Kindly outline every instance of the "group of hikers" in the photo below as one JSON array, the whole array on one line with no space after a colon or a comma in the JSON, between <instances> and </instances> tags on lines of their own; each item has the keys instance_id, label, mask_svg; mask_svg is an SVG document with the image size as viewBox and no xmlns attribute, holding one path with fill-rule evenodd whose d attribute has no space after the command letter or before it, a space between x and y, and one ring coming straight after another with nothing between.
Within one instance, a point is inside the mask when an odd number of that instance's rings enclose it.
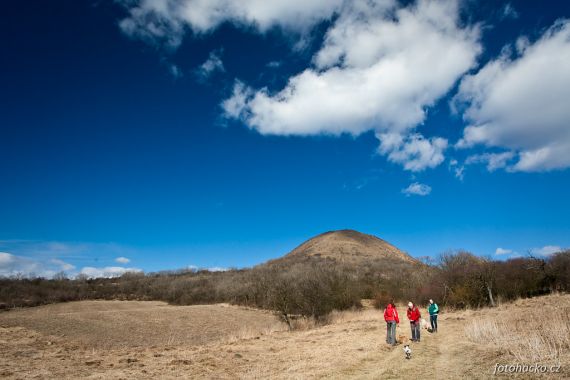
<instances>
[{"instance_id":1,"label":"group of hikers","mask_svg":"<svg viewBox=\"0 0 570 380\"><path fill-rule=\"evenodd\" d=\"M396 331L396 327L400 322L398 313L393 300L388 303L384 311L384 318L387 324L387 334L386 341L388 344L395 345L397 344ZM411 330L411 342L420 342L421 322L421 314L418 307L413 303L409 301L407 311L407 317L410 322ZM427 308L430 316L431 332L437 333L438 326L437 319L439 312L439 307L431 298Z\"/></svg>"}]
</instances>

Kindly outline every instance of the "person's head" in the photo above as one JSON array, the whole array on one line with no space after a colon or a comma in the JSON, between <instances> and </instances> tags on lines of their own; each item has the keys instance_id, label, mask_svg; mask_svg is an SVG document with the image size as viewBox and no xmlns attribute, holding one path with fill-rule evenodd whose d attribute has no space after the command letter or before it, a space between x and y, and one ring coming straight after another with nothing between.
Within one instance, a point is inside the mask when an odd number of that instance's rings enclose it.
<instances>
[{"instance_id":1,"label":"person's head","mask_svg":"<svg viewBox=\"0 0 570 380\"><path fill-rule=\"evenodd\" d=\"M435 303L434 302L433 299L430 299L429 302L431 304Z\"/></svg>"},{"instance_id":2,"label":"person's head","mask_svg":"<svg viewBox=\"0 0 570 380\"><path fill-rule=\"evenodd\" d=\"M408 302L408 308L411 308L409 309L413 308L413 303L412 302Z\"/></svg>"}]
</instances>

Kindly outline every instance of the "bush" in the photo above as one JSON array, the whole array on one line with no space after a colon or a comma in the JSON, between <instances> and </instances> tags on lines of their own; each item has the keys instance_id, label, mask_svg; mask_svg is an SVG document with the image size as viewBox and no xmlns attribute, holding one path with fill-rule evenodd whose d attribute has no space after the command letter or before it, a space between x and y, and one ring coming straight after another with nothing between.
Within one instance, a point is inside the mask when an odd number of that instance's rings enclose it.
<instances>
[{"instance_id":1,"label":"bush","mask_svg":"<svg viewBox=\"0 0 570 380\"><path fill-rule=\"evenodd\" d=\"M272 284L268 287L267 298L265 305L281 314L298 314L319 319L336 309L342 310L354 307L360 307L360 299L357 286L349 274L337 267L329 267L317 264L305 265L298 264L286 271L275 272Z\"/></svg>"},{"instance_id":2,"label":"bush","mask_svg":"<svg viewBox=\"0 0 570 380\"><path fill-rule=\"evenodd\" d=\"M372 303L375 309L383 310L388 304L388 303L392 302L393 297L388 294L388 292L384 291L379 291L381 292L377 292L374 298Z\"/></svg>"}]
</instances>

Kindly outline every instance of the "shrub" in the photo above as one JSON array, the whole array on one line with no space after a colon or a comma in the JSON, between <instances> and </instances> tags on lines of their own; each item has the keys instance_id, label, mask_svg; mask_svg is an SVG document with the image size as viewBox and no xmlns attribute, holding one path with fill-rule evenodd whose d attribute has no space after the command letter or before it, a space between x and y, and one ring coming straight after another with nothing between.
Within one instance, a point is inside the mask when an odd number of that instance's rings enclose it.
<instances>
[{"instance_id":1,"label":"shrub","mask_svg":"<svg viewBox=\"0 0 570 380\"><path fill-rule=\"evenodd\" d=\"M393 297L390 296L387 291L379 291L381 292L377 292L374 298L372 303L373 303L374 308L382 310L386 307L388 303L392 301Z\"/></svg>"}]
</instances>

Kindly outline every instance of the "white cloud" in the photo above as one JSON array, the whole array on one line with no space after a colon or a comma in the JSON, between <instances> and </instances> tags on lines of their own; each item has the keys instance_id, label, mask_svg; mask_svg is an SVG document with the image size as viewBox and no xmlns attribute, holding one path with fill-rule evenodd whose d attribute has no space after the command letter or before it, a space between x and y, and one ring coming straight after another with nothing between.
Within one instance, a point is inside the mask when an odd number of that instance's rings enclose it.
<instances>
[{"instance_id":1,"label":"white cloud","mask_svg":"<svg viewBox=\"0 0 570 380\"><path fill-rule=\"evenodd\" d=\"M534 253L537 253L543 256L549 256L555 253L563 251L563 250L564 249L559 246L548 245L541 248L537 248L530 250Z\"/></svg>"},{"instance_id":2,"label":"white cloud","mask_svg":"<svg viewBox=\"0 0 570 380\"><path fill-rule=\"evenodd\" d=\"M89 278L107 278L118 277L126 273L142 273L142 270L137 268L129 268L113 266L100 268L94 267L83 267L79 273L86 276Z\"/></svg>"},{"instance_id":3,"label":"white cloud","mask_svg":"<svg viewBox=\"0 0 570 380\"><path fill-rule=\"evenodd\" d=\"M194 265L188 265L186 268L191 271L194 272L202 270L204 270L212 272L219 272L228 271L229 269L225 267L220 267L216 266L214 267L210 267L204 268L206 267L201 267Z\"/></svg>"},{"instance_id":4,"label":"white cloud","mask_svg":"<svg viewBox=\"0 0 570 380\"><path fill-rule=\"evenodd\" d=\"M254 90L237 81L231 97L222 103L226 116L239 119L251 128L263 134L284 135L348 134L357 135L370 130L374 130L381 141L380 152L387 155L389 160L399 163L409 170L417 171L438 166L443 160L443 152L448 142L442 138L425 139L412 131L426 119L426 109L447 93L464 72L473 67L480 50L478 28L459 25L458 2L453 0L441 1L418 0L415 4L403 8L396 1L363 1L347 2L336 21L327 32L322 46L314 57L314 66L290 78L284 89L272 95L267 89ZM386 138L400 140L400 145L385 142Z\"/></svg>"},{"instance_id":5,"label":"white cloud","mask_svg":"<svg viewBox=\"0 0 570 380\"><path fill-rule=\"evenodd\" d=\"M224 72L225 70L223 63L221 59L222 50L216 50L211 52L210 53L208 59L201 65L200 65L196 71L196 74L200 80L206 80L216 72Z\"/></svg>"},{"instance_id":6,"label":"white cloud","mask_svg":"<svg viewBox=\"0 0 570 380\"><path fill-rule=\"evenodd\" d=\"M456 178L457 178L461 181L463 181L465 174L465 166L460 164L459 163L456 159L451 159L449 165L449 170L453 171Z\"/></svg>"},{"instance_id":7,"label":"white cloud","mask_svg":"<svg viewBox=\"0 0 570 380\"><path fill-rule=\"evenodd\" d=\"M132 253L131 249L112 243L90 243L15 240L11 241L0 241L0 248L6 252L0 252L0 276L18 276L51 278L59 272L63 271L70 276L75 276L77 272L75 263L95 260L106 257L120 257L125 258L126 254Z\"/></svg>"},{"instance_id":8,"label":"white cloud","mask_svg":"<svg viewBox=\"0 0 570 380\"><path fill-rule=\"evenodd\" d=\"M408 188L402 189L402 193L406 195L407 196L416 195L421 196L425 196L430 194L432 190L430 186L416 182L411 184L407 187Z\"/></svg>"},{"instance_id":9,"label":"white cloud","mask_svg":"<svg viewBox=\"0 0 570 380\"><path fill-rule=\"evenodd\" d=\"M495 254L498 255L505 255L513 253L514 252L510 249L508 249L500 248L500 247L496 249Z\"/></svg>"},{"instance_id":10,"label":"white cloud","mask_svg":"<svg viewBox=\"0 0 570 380\"><path fill-rule=\"evenodd\" d=\"M504 166L510 171L545 171L570 167L570 108L567 101L570 96L570 20L563 20L557 22L543 34L541 38L532 44L522 37L516 43L517 56L511 57L512 49L505 49L501 57L488 63L475 74L467 76L461 81L459 92L453 102L456 108L465 106L464 117L470 124L465 128L463 137L456 146L460 148L468 148L478 144L506 149L514 154L514 162Z\"/></svg>"},{"instance_id":11,"label":"white cloud","mask_svg":"<svg viewBox=\"0 0 570 380\"><path fill-rule=\"evenodd\" d=\"M474 66L481 49L478 26L467 25L460 20L459 0L419 0L405 6L395 0L277 0L269 2L258 0L119 0L128 10L128 16L119 24L123 31L130 36L176 48L189 30L195 35L211 32L225 22L262 33L274 27L301 35L324 20L334 20L327 31L322 45L313 58L313 65L291 78L281 91L273 94L266 89L252 89L237 80L231 97L222 102L225 116L237 119L263 134L285 135L348 134L356 135L372 130L379 135L401 135L404 142L393 150L380 149L392 161L402 164L407 170L418 171L436 166L443 162L444 138L418 139L413 130L425 120L427 109L448 92L462 75ZM197 71L199 78L206 78L224 67L220 57L213 52L210 57Z\"/></svg>"},{"instance_id":12,"label":"white cloud","mask_svg":"<svg viewBox=\"0 0 570 380\"><path fill-rule=\"evenodd\" d=\"M179 78L183 76L182 72L178 66L174 64L170 64L172 65L169 65L169 70L171 74L174 78Z\"/></svg>"},{"instance_id":13,"label":"white cloud","mask_svg":"<svg viewBox=\"0 0 570 380\"><path fill-rule=\"evenodd\" d=\"M390 133L379 133L375 136L381 141L378 150L380 154L387 155L389 161L403 165L405 169L414 172L422 171L427 168L433 168L439 165L444 159L443 151L447 148L447 140L442 138L436 138L426 139L422 136L418 134L412 134L405 137L405 138L398 134Z\"/></svg>"},{"instance_id":14,"label":"white cloud","mask_svg":"<svg viewBox=\"0 0 570 380\"><path fill-rule=\"evenodd\" d=\"M115 260L117 263L126 264L130 262L131 260L129 258L123 257L117 257Z\"/></svg>"},{"instance_id":15,"label":"white cloud","mask_svg":"<svg viewBox=\"0 0 570 380\"><path fill-rule=\"evenodd\" d=\"M222 107L226 116L233 118L239 118L246 117L246 111L248 98L252 97L253 91L245 86L242 82L236 81L234 85L232 96L222 102Z\"/></svg>"},{"instance_id":16,"label":"white cloud","mask_svg":"<svg viewBox=\"0 0 570 380\"><path fill-rule=\"evenodd\" d=\"M114 243L97 243L75 242L41 241L25 240L12 240L8 241L0 241L0 249L6 250L20 256L42 258L48 261L53 258L66 260L71 259L82 258L89 255L97 257L103 255L121 256L132 251L128 248Z\"/></svg>"},{"instance_id":17,"label":"white cloud","mask_svg":"<svg viewBox=\"0 0 570 380\"><path fill-rule=\"evenodd\" d=\"M492 172L498 169L507 167L509 161L514 158L514 153L510 152L505 152L501 153L487 153L472 155L466 158L465 164L468 165L479 163L486 164L488 171Z\"/></svg>"},{"instance_id":18,"label":"white cloud","mask_svg":"<svg viewBox=\"0 0 570 380\"><path fill-rule=\"evenodd\" d=\"M75 266L64 261L59 259L52 259L51 262L52 263L60 267L61 271L71 271L75 269Z\"/></svg>"},{"instance_id":19,"label":"white cloud","mask_svg":"<svg viewBox=\"0 0 570 380\"><path fill-rule=\"evenodd\" d=\"M277 68L281 66L282 64L282 62L280 61L271 61L267 63L266 66L270 68Z\"/></svg>"},{"instance_id":20,"label":"white cloud","mask_svg":"<svg viewBox=\"0 0 570 380\"><path fill-rule=\"evenodd\" d=\"M4 252L0 252L0 268L2 268L6 267L10 265L14 262L14 256L9 253Z\"/></svg>"},{"instance_id":21,"label":"white cloud","mask_svg":"<svg viewBox=\"0 0 570 380\"><path fill-rule=\"evenodd\" d=\"M304 33L317 23L332 16L341 6L344 0L242 0L238 1L232 0L118 0L128 9L129 15L119 25L123 32L132 37L141 39L149 43L162 44L175 48L179 46L186 32L190 30L195 34L210 33L226 21L235 25L254 29L262 33L273 27L280 27L286 30Z\"/></svg>"},{"instance_id":22,"label":"white cloud","mask_svg":"<svg viewBox=\"0 0 570 380\"><path fill-rule=\"evenodd\" d=\"M37 276L50 277L60 270L59 268L48 268L43 266L38 262L27 257L20 256L5 252L0 252L0 277L20 276L21 275L27 276L33 274Z\"/></svg>"},{"instance_id":23,"label":"white cloud","mask_svg":"<svg viewBox=\"0 0 570 380\"><path fill-rule=\"evenodd\" d=\"M508 3L502 8L500 17L503 19L516 19L520 16L516 10L511 3Z\"/></svg>"},{"instance_id":24,"label":"white cloud","mask_svg":"<svg viewBox=\"0 0 570 380\"><path fill-rule=\"evenodd\" d=\"M211 267L206 269L209 271L212 272L221 272L228 271L228 268L222 267Z\"/></svg>"}]
</instances>

